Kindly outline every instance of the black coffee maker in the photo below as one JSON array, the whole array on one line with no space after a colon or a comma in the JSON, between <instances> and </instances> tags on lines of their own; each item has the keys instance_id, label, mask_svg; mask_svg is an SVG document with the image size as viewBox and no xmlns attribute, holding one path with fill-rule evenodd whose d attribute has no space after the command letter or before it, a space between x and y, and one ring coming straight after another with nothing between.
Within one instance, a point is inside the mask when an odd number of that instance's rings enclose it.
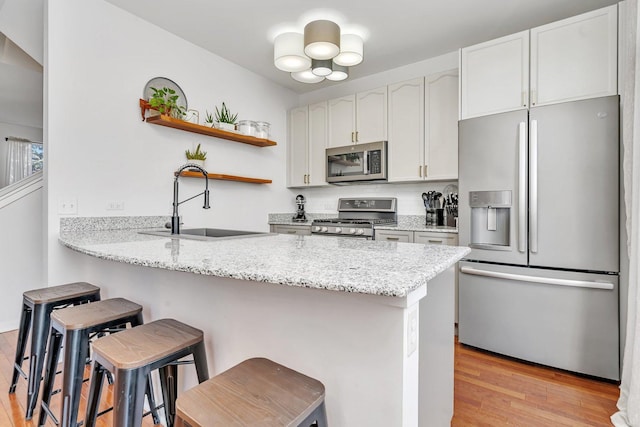
<instances>
[{"instance_id":1,"label":"black coffee maker","mask_svg":"<svg viewBox=\"0 0 640 427\"><path fill-rule=\"evenodd\" d=\"M293 218L294 223L295 222L305 222L307 221L304 208L306 201L303 195L297 195L296 198L297 211Z\"/></svg>"}]
</instances>

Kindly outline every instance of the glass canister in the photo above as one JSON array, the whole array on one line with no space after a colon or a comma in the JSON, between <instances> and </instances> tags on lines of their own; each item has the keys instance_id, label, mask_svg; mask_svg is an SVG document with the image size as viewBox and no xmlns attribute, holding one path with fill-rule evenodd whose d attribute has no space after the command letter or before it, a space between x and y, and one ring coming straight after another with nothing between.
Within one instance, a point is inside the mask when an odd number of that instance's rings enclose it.
<instances>
[{"instance_id":1,"label":"glass canister","mask_svg":"<svg viewBox=\"0 0 640 427\"><path fill-rule=\"evenodd\" d=\"M265 139L269 139L270 135L270 123L262 121L258 121L257 123L256 121L256 137Z\"/></svg>"},{"instance_id":2,"label":"glass canister","mask_svg":"<svg viewBox=\"0 0 640 427\"><path fill-rule=\"evenodd\" d=\"M257 130L256 122L251 120L242 120L238 122L238 126L237 128L239 132L245 135L254 136L256 136Z\"/></svg>"}]
</instances>

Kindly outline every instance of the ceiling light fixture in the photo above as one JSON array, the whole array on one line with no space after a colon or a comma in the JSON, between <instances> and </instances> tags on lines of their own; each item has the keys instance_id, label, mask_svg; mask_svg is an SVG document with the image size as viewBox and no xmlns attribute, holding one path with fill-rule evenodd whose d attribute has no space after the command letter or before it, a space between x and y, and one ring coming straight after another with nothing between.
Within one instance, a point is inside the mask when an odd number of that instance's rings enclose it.
<instances>
[{"instance_id":1,"label":"ceiling light fixture","mask_svg":"<svg viewBox=\"0 0 640 427\"><path fill-rule=\"evenodd\" d=\"M344 80L349 77L348 76L348 67L343 66L339 65L334 62L333 62L332 66L332 70L331 74L327 75L326 79L333 81L339 81Z\"/></svg>"},{"instance_id":2,"label":"ceiling light fixture","mask_svg":"<svg viewBox=\"0 0 640 427\"><path fill-rule=\"evenodd\" d=\"M312 59L311 63L312 63L311 69L313 74L324 77L330 75L332 72L332 60L328 59L326 60L322 60Z\"/></svg>"},{"instance_id":3,"label":"ceiling light fixture","mask_svg":"<svg viewBox=\"0 0 640 427\"><path fill-rule=\"evenodd\" d=\"M323 81L325 77L314 75L311 69L308 69L303 71L297 72L292 72L291 77L295 80L304 83L317 83Z\"/></svg>"},{"instance_id":4,"label":"ceiling light fixture","mask_svg":"<svg viewBox=\"0 0 640 427\"><path fill-rule=\"evenodd\" d=\"M326 20L317 20L307 24L304 29L304 53L312 59L325 60L331 59L340 53L340 27L334 22Z\"/></svg>"},{"instance_id":5,"label":"ceiling light fixture","mask_svg":"<svg viewBox=\"0 0 640 427\"><path fill-rule=\"evenodd\" d=\"M361 37L355 34L346 34L341 36L341 44L340 53L332 60L337 64L343 66L355 66L362 62L363 58L363 41Z\"/></svg>"},{"instance_id":6,"label":"ceiling light fixture","mask_svg":"<svg viewBox=\"0 0 640 427\"><path fill-rule=\"evenodd\" d=\"M293 79L306 83L316 83L324 80L339 81L348 78L348 67L357 65L363 61L363 38L356 34L340 34L340 28L336 23L326 20L317 20L308 23L304 28L304 33L286 32L279 35L274 39L274 64L280 70L290 72Z\"/></svg>"}]
</instances>

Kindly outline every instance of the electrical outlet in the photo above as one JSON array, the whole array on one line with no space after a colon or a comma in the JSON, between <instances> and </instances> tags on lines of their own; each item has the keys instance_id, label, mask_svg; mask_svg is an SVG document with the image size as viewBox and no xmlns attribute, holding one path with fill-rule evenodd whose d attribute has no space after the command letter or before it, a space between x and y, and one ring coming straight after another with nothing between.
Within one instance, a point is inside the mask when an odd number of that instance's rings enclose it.
<instances>
[{"instance_id":1,"label":"electrical outlet","mask_svg":"<svg viewBox=\"0 0 640 427\"><path fill-rule=\"evenodd\" d=\"M407 324L407 357L414 353L417 349L418 337L418 312L415 308L408 313Z\"/></svg>"},{"instance_id":2,"label":"electrical outlet","mask_svg":"<svg viewBox=\"0 0 640 427\"><path fill-rule=\"evenodd\" d=\"M109 210L124 210L124 201L109 201L108 203L107 201L106 209Z\"/></svg>"},{"instance_id":3,"label":"electrical outlet","mask_svg":"<svg viewBox=\"0 0 640 427\"><path fill-rule=\"evenodd\" d=\"M58 208L58 214L67 215L73 215L77 214L77 198L66 198L64 199L59 199Z\"/></svg>"}]
</instances>

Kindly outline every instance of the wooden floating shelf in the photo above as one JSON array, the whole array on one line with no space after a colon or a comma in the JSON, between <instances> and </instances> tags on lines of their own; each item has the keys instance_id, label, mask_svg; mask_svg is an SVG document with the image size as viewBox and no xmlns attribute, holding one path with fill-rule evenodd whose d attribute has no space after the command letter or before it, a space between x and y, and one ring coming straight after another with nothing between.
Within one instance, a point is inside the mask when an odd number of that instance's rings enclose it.
<instances>
[{"instance_id":1,"label":"wooden floating shelf","mask_svg":"<svg viewBox=\"0 0 640 427\"><path fill-rule=\"evenodd\" d=\"M148 123L205 135L261 147L274 146L278 144L274 141L241 134L201 125L174 118L166 115L157 115L144 118L145 110L151 109L147 101L140 99L140 106L143 119Z\"/></svg>"},{"instance_id":2,"label":"wooden floating shelf","mask_svg":"<svg viewBox=\"0 0 640 427\"><path fill-rule=\"evenodd\" d=\"M210 179L231 181L235 181L248 183L261 184L271 184L273 180L267 179L254 178L229 175L212 173L208 173L208 178ZM183 177L200 178L204 178L202 173L198 172L185 170L179 175Z\"/></svg>"}]
</instances>

